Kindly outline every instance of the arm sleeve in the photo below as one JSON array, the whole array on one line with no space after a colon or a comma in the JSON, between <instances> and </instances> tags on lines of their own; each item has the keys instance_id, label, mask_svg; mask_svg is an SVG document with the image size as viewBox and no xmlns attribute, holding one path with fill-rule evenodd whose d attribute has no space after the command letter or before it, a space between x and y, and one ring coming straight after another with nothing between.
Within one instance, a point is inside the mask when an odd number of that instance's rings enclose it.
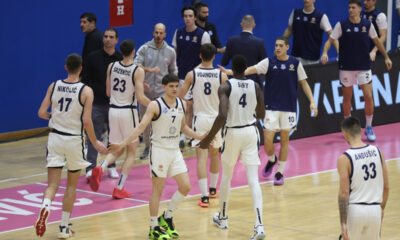
<instances>
[{"instance_id":1,"label":"arm sleeve","mask_svg":"<svg viewBox=\"0 0 400 240\"><path fill-rule=\"evenodd\" d=\"M320 24L320 28L326 32L330 31L331 29L332 31L332 28L328 18L326 14L325 13L322 17Z\"/></svg>"},{"instance_id":2,"label":"arm sleeve","mask_svg":"<svg viewBox=\"0 0 400 240\"><path fill-rule=\"evenodd\" d=\"M372 39L379 37L378 36L374 26L373 25L372 23L369 30L369 37Z\"/></svg>"},{"instance_id":3,"label":"arm sleeve","mask_svg":"<svg viewBox=\"0 0 400 240\"><path fill-rule=\"evenodd\" d=\"M269 64L269 60L270 59L266 58L257 64L255 66L256 69L258 74L266 74L268 70Z\"/></svg>"},{"instance_id":4,"label":"arm sleeve","mask_svg":"<svg viewBox=\"0 0 400 240\"><path fill-rule=\"evenodd\" d=\"M338 22L335 26L330 36L333 39L337 40L341 37L342 33L342 30L340 22Z\"/></svg>"},{"instance_id":5,"label":"arm sleeve","mask_svg":"<svg viewBox=\"0 0 400 240\"><path fill-rule=\"evenodd\" d=\"M173 47L177 47L176 34L177 36L177 30L176 30L173 37L172 44Z\"/></svg>"},{"instance_id":6,"label":"arm sleeve","mask_svg":"<svg viewBox=\"0 0 400 240\"><path fill-rule=\"evenodd\" d=\"M298 80L299 81L306 79L307 79L307 75L306 74L303 66L301 62L299 62L299 64L297 68L297 72Z\"/></svg>"},{"instance_id":7,"label":"arm sleeve","mask_svg":"<svg viewBox=\"0 0 400 240\"><path fill-rule=\"evenodd\" d=\"M376 21L378 28L378 30L383 30L387 29L388 25L387 27L387 19L385 14L384 13L380 13L377 17Z\"/></svg>"},{"instance_id":8,"label":"arm sleeve","mask_svg":"<svg viewBox=\"0 0 400 240\"><path fill-rule=\"evenodd\" d=\"M208 33L206 32L204 32L202 36L201 43L201 45L208 43L211 43L210 37Z\"/></svg>"},{"instance_id":9,"label":"arm sleeve","mask_svg":"<svg viewBox=\"0 0 400 240\"><path fill-rule=\"evenodd\" d=\"M293 25L293 21L294 11L293 9L289 17L288 26L292 26Z\"/></svg>"}]
</instances>

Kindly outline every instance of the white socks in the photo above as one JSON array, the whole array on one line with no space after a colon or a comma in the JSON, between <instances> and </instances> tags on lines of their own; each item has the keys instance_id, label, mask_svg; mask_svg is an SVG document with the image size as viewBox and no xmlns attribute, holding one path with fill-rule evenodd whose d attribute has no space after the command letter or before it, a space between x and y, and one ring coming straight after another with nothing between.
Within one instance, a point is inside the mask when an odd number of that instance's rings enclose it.
<instances>
[{"instance_id":1,"label":"white socks","mask_svg":"<svg viewBox=\"0 0 400 240\"><path fill-rule=\"evenodd\" d=\"M285 167L286 161L281 161L279 160L278 172L282 173L282 175Z\"/></svg>"},{"instance_id":2,"label":"white socks","mask_svg":"<svg viewBox=\"0 0 400 240\"><path fill-rule=\"evenodd\" d=\"M47 198L44 198L42 204L42 208L46 206L46 207L50 207L51 205L51 200Z\"/></svg>"},{"instance_id":3,"label":"white socks","mask_svg":"<svg viewBox=\"0 0 400 240\"><path fill-rule=\"evenodd\" d=\"M263 202L262 198L262 194L258 178L258 166L256 165L247 165L246 168L246 173L249 187L250 187L251 192L253 201L253 205L255 213L255 226L260 225L262 225L262 214L263 210L262 206Z\"/></svg>"},{"instance_id":4,"label":"white socks","mask_svg":"<svg viewBox=\"0 0 400 240\"><path fill-rule=\"evenodd\" d=\"M172 218L174 210L176 210L179 204L181 203L185 196L180 193L178 189L174 194L168 207L167 211L165 211L164 217L167 218Z\"/></svg>"},{"instance_id":5,"label":"white socks","mask_svg":"<svg viewBox=\"0 0 400 240\"><path fill-rule=\"evenodd\" d=\"M367 116L369 115L365 115L366 119L366 127L371 126L372 126L373 115Z\"/></svg>"},{"instance_id":6,"label":"white socks","mask_svg":"<svg viewBox=\"0 0 400 240\"><path fill-rule=\"evenodd\" d=\"M219 176L219 173L211 173L210 171L210 188L217 188L217 184Z\"/></svg>"},{"instance_id":7,"label":"white socks","mask_svg":"<svg viewBox=\"0 0 400 240\"><path fill-rule=\"evenodd\" d=\"M128 176L124 174L121 173L119 181L117 187L119 190L122 190L125 182Z\"/></svg>"},{"instance_id":8,"label":"white socks","mask_svg":"<svg viewBox=\"0 0 400 240\"><path fill-rule=\"evenodd\" d=\"M156 216L152 216L150 217L151 229L153 229L157 226L159 226L158 223L158 217Z\"/></svg>"},{"instance_id":9,"label":"white socks","mask_svg":"<svg viewBox=\"0 0 400 240\"><path fill-rule=\"evenodd\" d=\"M202 197L204 196L208 196L207 182L207 178L203 178L198 180L199 184L199 185L201 192Z\"/></svg>"},{"instance_id":10,"label":"white socks","mask_svg":"<svg viewBox=\"0 0 400 240\"><path fill-rule=\"evenodd\" d=\"M274 162L275 160L275 154L272 154L274 155L268 156L268 158L270 162Z\"/></svg>"},{"instance_id":11,"label":"white socks","mask_svg":"<svg viewBox=\"0 0 400 240\"><path fill-rule=\"evenodd\" d=\"M62 211L62 215L61 224L59 225L64 226L68 226L69 222L70 214L72 213L68 212Z\"/></svg>"},{"instance_id":12,"label":"white socks","mask_svg":"<svg viewBox=\"0 0 400 240\"><path fill-rule=\"evenodd\" d=\"M103 172L106 171L108 166L108 162L107 161L103 161L102 165L101 165Z\"/></svg>"}]
</instances>

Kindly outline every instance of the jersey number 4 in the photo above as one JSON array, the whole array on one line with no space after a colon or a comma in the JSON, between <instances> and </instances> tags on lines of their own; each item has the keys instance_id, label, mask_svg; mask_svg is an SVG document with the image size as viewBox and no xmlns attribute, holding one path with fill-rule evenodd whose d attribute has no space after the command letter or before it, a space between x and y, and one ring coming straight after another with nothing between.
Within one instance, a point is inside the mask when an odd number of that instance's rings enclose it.
<instances>
[{"instance_id":1,"label":"jersey number 4","mask_svg":"<svg viewBox=\"0 0 400 240\"><path fill-rule=\"evenodd\" d=\"M244 108L245 108L247 104L246 99L246 94L245 93L243 94L242 95L239 100L239 105L240 105Z\"/></svg>"},{"instance_id":2,"label":"jersey number 4","mask_svg":"<svg viewBox=\"0 0 400 240\"><path fill-rule=\"evenodd\" d=\"M117 77L116 79L115 77L114 82L113 90L117 91L124 92L126 88L125 85L126 85L126 81L124 80L119 80ZM122 84L121 85L121 86L118 85Z\"/></svg>"},{"instance_id":3,"label":"jersey number 4","mask_svg":"<svg viewBox=\"0 0 400 240\"><path fill-rule=\"evenodd\" d=\"M64 100L66 103L65 112L67 112L69 108L70 103L72 102L72 98L61 98L58 102L58 103L60 106L60 112L62 112L64 108L63 109L64 105Z\"/></svg>"},{"instance_id":4,"label":"jersey number 4","mask_svg":"<svg viewBox=\"0 0 400 240\"><path fill-rule=\"evenodd\" d=\"M368 167L367 163L366 165L365 163L362 167L362 168L365 172L364 180L367 181L369 179L374 179L376 176L376 166L374 162L371 162ZM369 172L370 168L372 173Z\"/></svg>"}]
</instances>

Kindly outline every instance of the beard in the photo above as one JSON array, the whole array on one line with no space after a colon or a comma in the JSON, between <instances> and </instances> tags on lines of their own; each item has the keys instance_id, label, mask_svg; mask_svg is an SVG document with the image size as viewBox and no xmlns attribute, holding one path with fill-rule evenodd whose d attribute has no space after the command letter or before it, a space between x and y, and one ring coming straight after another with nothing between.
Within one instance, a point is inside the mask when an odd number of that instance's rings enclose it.
<instances>
[{"instance_id":1,"label":"beard","mask_svg":"<svg viewBox=\"0 0 400 240\"><path fill-rule=\"evenodd\" d=\"M202 17L204 16L198 16L199 20L205 22L208 20L208 16Z\"/></svg>"}]
</instances>

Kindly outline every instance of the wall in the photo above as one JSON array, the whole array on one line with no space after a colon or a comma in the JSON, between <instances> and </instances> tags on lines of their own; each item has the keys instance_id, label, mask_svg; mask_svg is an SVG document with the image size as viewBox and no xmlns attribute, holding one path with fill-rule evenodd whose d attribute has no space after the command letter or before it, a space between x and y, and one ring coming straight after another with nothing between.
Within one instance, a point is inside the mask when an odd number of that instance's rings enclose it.
<instances>
[{"instance_id":1,"label":"wall","mask_svg":"<svg viewBox=\"0 0 400 240\"><path fill-rule=\"evenodd\" d=\"M79 28L79 18L82 12L89 11L93 12L98 16L98 28L103 30L108 26L109 8L109 1L105 0L61 1L44 0L40 1L21 0L19 1L3 1L0 13L0 19L3 24L0 42L3 52L0 73L2 84L2 93L0 97L0 106L3 113L0 119L0 133L42 127L47 125L47 121L41 120L37 117L37 111L48 86L51 82L65 77L66 73L63 67L65 57L72 52L81 53L84 37ZM266 40L268 54L272 54L275 38L283 34L292 8L302 6L302 0L249 0L245 1L233 0L222 0L214 1L208 0L211 15L209 20L217 25L221 41L224 45L228 37L240 33L240 20L243 15L249 13L255 16L257 25L254 34ZM155 23L164 22L167 26L167 40L170 44L175 29L184 25L180 15L180 10L184 5L186 1L178 0L134 0L134 26L118 28L121 40L134 39L138 47L152 38L152 29ZM337 0L333 1L317 1L316 7L327 13L333 26L338 20L347 17L347 0ZM220 62L221 56L217 56L216 64ZM332 49L330 56L336 55Z\"/></svg>"}]
</instances>

